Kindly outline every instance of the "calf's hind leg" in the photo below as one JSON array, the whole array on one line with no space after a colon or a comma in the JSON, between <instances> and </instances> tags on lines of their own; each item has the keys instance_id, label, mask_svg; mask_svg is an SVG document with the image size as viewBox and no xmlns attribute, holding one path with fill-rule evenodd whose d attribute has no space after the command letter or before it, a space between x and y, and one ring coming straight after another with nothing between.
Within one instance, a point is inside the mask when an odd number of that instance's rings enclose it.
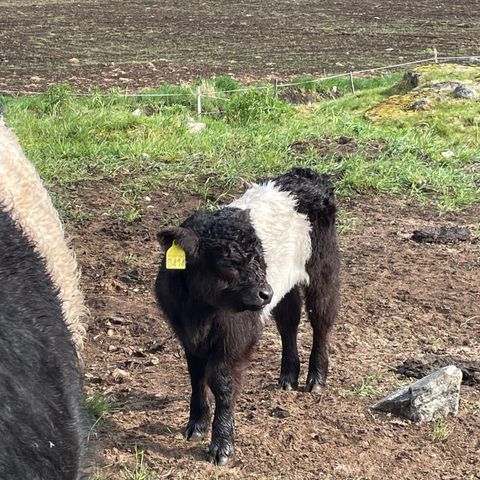
<instances>
[{"instance_id":1,"label":"calf's hind leg","mask_svg":"<svg viewBox=\"0 0 480 480\"><path fill-rule=\"evenodd\" d=\"M298 379L300 367L297 345L297 335L301 312L301 299L298 287L294 287L279 303L274 309L272 313L282 340L282 352L281 369L279 381L280 387L285 390L290 390L298 388Z\"/></svg>"},{"instance_id":2,"label":"calf's hind leg","mask_svg":"<svg viewBox=\"0 0 480 480\"><path fill-rule=\"evenodd\" d=\"M325 385L328 372L329 359L328 358L328 338L332 328L338 311L339 299L339 291L338 256L331 258L329 262L324 259L312 266L312 273L310 273L310 284L306 287L305 296L305 301L307 313L309 319L313 330L313 336L312 349L309 362L309 368L306 385L306 391L318 391Z\"/></svg>"}]
</instances>

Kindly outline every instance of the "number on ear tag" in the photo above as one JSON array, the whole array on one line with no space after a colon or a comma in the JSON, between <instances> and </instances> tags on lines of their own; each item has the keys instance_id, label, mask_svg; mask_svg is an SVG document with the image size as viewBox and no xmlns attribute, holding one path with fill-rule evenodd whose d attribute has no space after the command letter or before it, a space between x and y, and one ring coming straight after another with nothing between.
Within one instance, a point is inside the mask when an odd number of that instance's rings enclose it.
<instances>
[{"instance_id":1,"label":"number on ear tag","mask_svg":"<svg viewBox=\"0 0 480 480\"><path fill-rule=\"evenodd\" d=\"M186 255L184 250L178 245L174 240L172 245L166 252L166 269L186 269Z\"/></svg>"}]
</instances>

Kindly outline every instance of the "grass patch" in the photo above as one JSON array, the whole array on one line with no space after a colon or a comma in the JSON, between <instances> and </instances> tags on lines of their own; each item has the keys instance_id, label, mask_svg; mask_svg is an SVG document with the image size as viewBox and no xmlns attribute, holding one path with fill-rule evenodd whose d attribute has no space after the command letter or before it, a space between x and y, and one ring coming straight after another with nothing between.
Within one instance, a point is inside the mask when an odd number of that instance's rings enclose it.
<instances>
[{"instance_id":1,"label":"grass patch","mask_svg":"<svg viewBox=\"0 0 480 480\"><path fill-rule=\"evenodd\" d=\"M435 421L432 425L431 436L432 440L436 442L443 442L449 437L450 433L450 428L448 423L445 419L441 418Z\"/></svg>"},{"instance_id":2,"label":"grass patch","mask_svg":"<svg viewBox=\"0 0 480 480\"><path fill-rule=\"evenodd\" d=\"M346 397L356 396L361 397L365 397L378 395L382 392L382 388L378 386L379 375L371 375L367 376L361 380L361 384L352 388L353 389L342 394Z\"/></svg>"},{"instance_id":3,"label":"grass patch","mask_svg":"<svg viewBox=\"0 0 480 480\"><path fill-rule=\"evenodd\" d=\"M337 229L340 234L348 234L354 232L358 226L359 221L357 217L352 216L351 212L346 211L344 210L340 210L337 215L338 225Z\"/></svg>"},{"instance_id":4,"label":"grass patch","mask_svg":"<svg viewBox=\"0 0 480 480\"><path fill-rule=\"evenodd\" d=\"M85 403L87 413L89 414L93 421L98 421L103 418L107 415L115 411L115 407L111 402L106 396L99 393L95 393L95 394L87 398Z\"/></svg>"},{"instance_id":5,"label":"grass patch","mask_svg":"<svg viewBox=\"0 0 480 480\"><path fill-rule=\"evenodd\" d=\"M348 196L369 192L409 195L426 202L434 202L440 212L458 211L480 200L480 143L478 102L447 102L434 111L422 112L382 122L371 122L364 115L374 105L389 97L402 74L355 79L357 93L352 96L349 77L306 84L309 89L316 88L318 92L335 89L343 96L335 99L323 99L310 106L294 106L274 97L272 86L235 93L227 93L239 84L227 76L200 82L206 98L203 106L206 129L197 134L189 132L188 123L196 114L195 85L165 86L149 91L173 95L166 97L125 97L114 91L109 95L93 92L89 97L75 97L70 86L56 86L40 97L1 97L0 102L5 105L7 122L14 128L27 154L49 186L55 186L62 213L70 215L68 185L90 178L119 177L118 188L126 195L125 209L116 213L125 222L135 221L141 215L135 198L153 189L186 190L206 196L206 191L226 191L254 178L277 174L297 165L310 167L320 172L335 173L338 194ZM298 154L289 147L295 142L326 138L333 139L343 136L354 138L358 148L341 156L311 149ZM368 145L381 143L383 147L373 154L368 151Z\"/></svg>"},{"instance_id":6,"label":"grass patch","mask_svg":"<svg viewBox=\"0 0 480 480\"><path fill-rule=\"evenodd\" d=\"M138 450L136 446L134 453L135 459L135 464L132 470L131 468L125 467L124 474L124 480L155 480L156 478L153 471L146 465L143 450Z\"/></svg>"}]
</instances>

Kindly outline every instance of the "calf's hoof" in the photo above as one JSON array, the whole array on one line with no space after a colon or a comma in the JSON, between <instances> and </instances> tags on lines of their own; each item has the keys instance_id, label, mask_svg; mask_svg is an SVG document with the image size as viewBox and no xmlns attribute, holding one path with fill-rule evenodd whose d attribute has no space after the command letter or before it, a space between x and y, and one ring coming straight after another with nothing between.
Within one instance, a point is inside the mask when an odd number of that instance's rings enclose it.
<instances>
[{"instance_id":1,"label":"calf's hoof","mask_svg":"<svg viewBox=\"0 0 480 480\"><path fill-rule=\"evenodd\" d=\"M204 437L208 429L209 423L206 419L206 421L189 421L185 430L184 436L187 441L193 441L198 440Z\"/></svg>"},{"instance_id":2,"label":"calf's hoof","mask_svg":"<svg viewBox=\"0 0 480 480\"><path fill-rule=\"evenodd\" d=\"M326 380L325 376L317 374L317 375L308 376L305 389L308 392L319 392L324 388L326 384Z\"/></svg>"},{"instance_id":3,"label":"calf's hoof","mask_svg":"<svg viewBox=\"0 0 480 480\"><path fill-rule=\"evenodd\" d=\"M208 460L212 463L220 466L225 465L233 454L233 444L227 441L218 442L212 441L209 448L208 453Z\"/></svg>"},{"instance_id":4,"label":"calf's hoof","mask_svg":"<svg viewBox=\"0 0 480 480\"><path fill-rule=\"evenodd\" d=\"M298 382L293 382L285 378L283 378L281 377L279 381L279 385L282 390L288 391L297 390L298 388Z\"/></svg>"},{"instance_id":5,"label":"calf's hoof","mask_svg":"<svg viewBox=\"0 0 480 480\"><path fill-rule=\"evenodd\" d=\"M286 391L297 390L298 388L298 372L296 375L293 373L281 373L280 376L279 381L278 383L281 389Z\"/></svg>"}]
</instances>

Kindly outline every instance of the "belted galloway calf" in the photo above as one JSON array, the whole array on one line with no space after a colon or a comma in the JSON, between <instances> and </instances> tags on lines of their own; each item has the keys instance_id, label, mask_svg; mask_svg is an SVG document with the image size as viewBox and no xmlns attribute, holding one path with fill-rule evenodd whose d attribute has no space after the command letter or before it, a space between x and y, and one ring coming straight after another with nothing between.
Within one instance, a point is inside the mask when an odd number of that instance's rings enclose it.
<instances>
[{"instance_id":1,"label":"belted galloway calf","mask_svg":"<svg viewBox=\"0 0 480 480\"><path fill-rule=\"evenodd\" d=\"M157 235L168 254L186 256L186 263L163 260L156 281L156 295L160 306L184 348L192 385L190 415L185 434L188 441L202 437L209 427L211 415L208 390L214 394L215 406L209 455L210 461L221 465L226 463L233 452L234 436L234 404L240 388L242 373L259 338L266 318L273 315L282 339L282 356L279 383L284 390L297 389L300 365L297 347L297 331L301 314L302 289L306 312L313 329L313 343L306 382L306 391L316 391L325 385L328 368L327 340L337 314L339 299L339 257L335 225L336 208L333 190L326 176L308 169L296 168L283 175L260 181L247 190L244 195L227 206L214 211L200 211L193 214L178 227L166 228Z\"/></svg>"},{"instance_id":2,"label":"belted galloway calf","mask_svg":"<svg viewBox=\"0 0 480 480\"><path fill-rule=\"evenodd\" d=\"M66 244L60 219L36 171L23 154L17 140L0 120L0 478L15 480L77 480L85 478L87 424L83 410L82 382L78 351L81 347L85 330L82 321L87 314L78 285L78 274L75 259Z\"/></svg>"}]
</instances>

